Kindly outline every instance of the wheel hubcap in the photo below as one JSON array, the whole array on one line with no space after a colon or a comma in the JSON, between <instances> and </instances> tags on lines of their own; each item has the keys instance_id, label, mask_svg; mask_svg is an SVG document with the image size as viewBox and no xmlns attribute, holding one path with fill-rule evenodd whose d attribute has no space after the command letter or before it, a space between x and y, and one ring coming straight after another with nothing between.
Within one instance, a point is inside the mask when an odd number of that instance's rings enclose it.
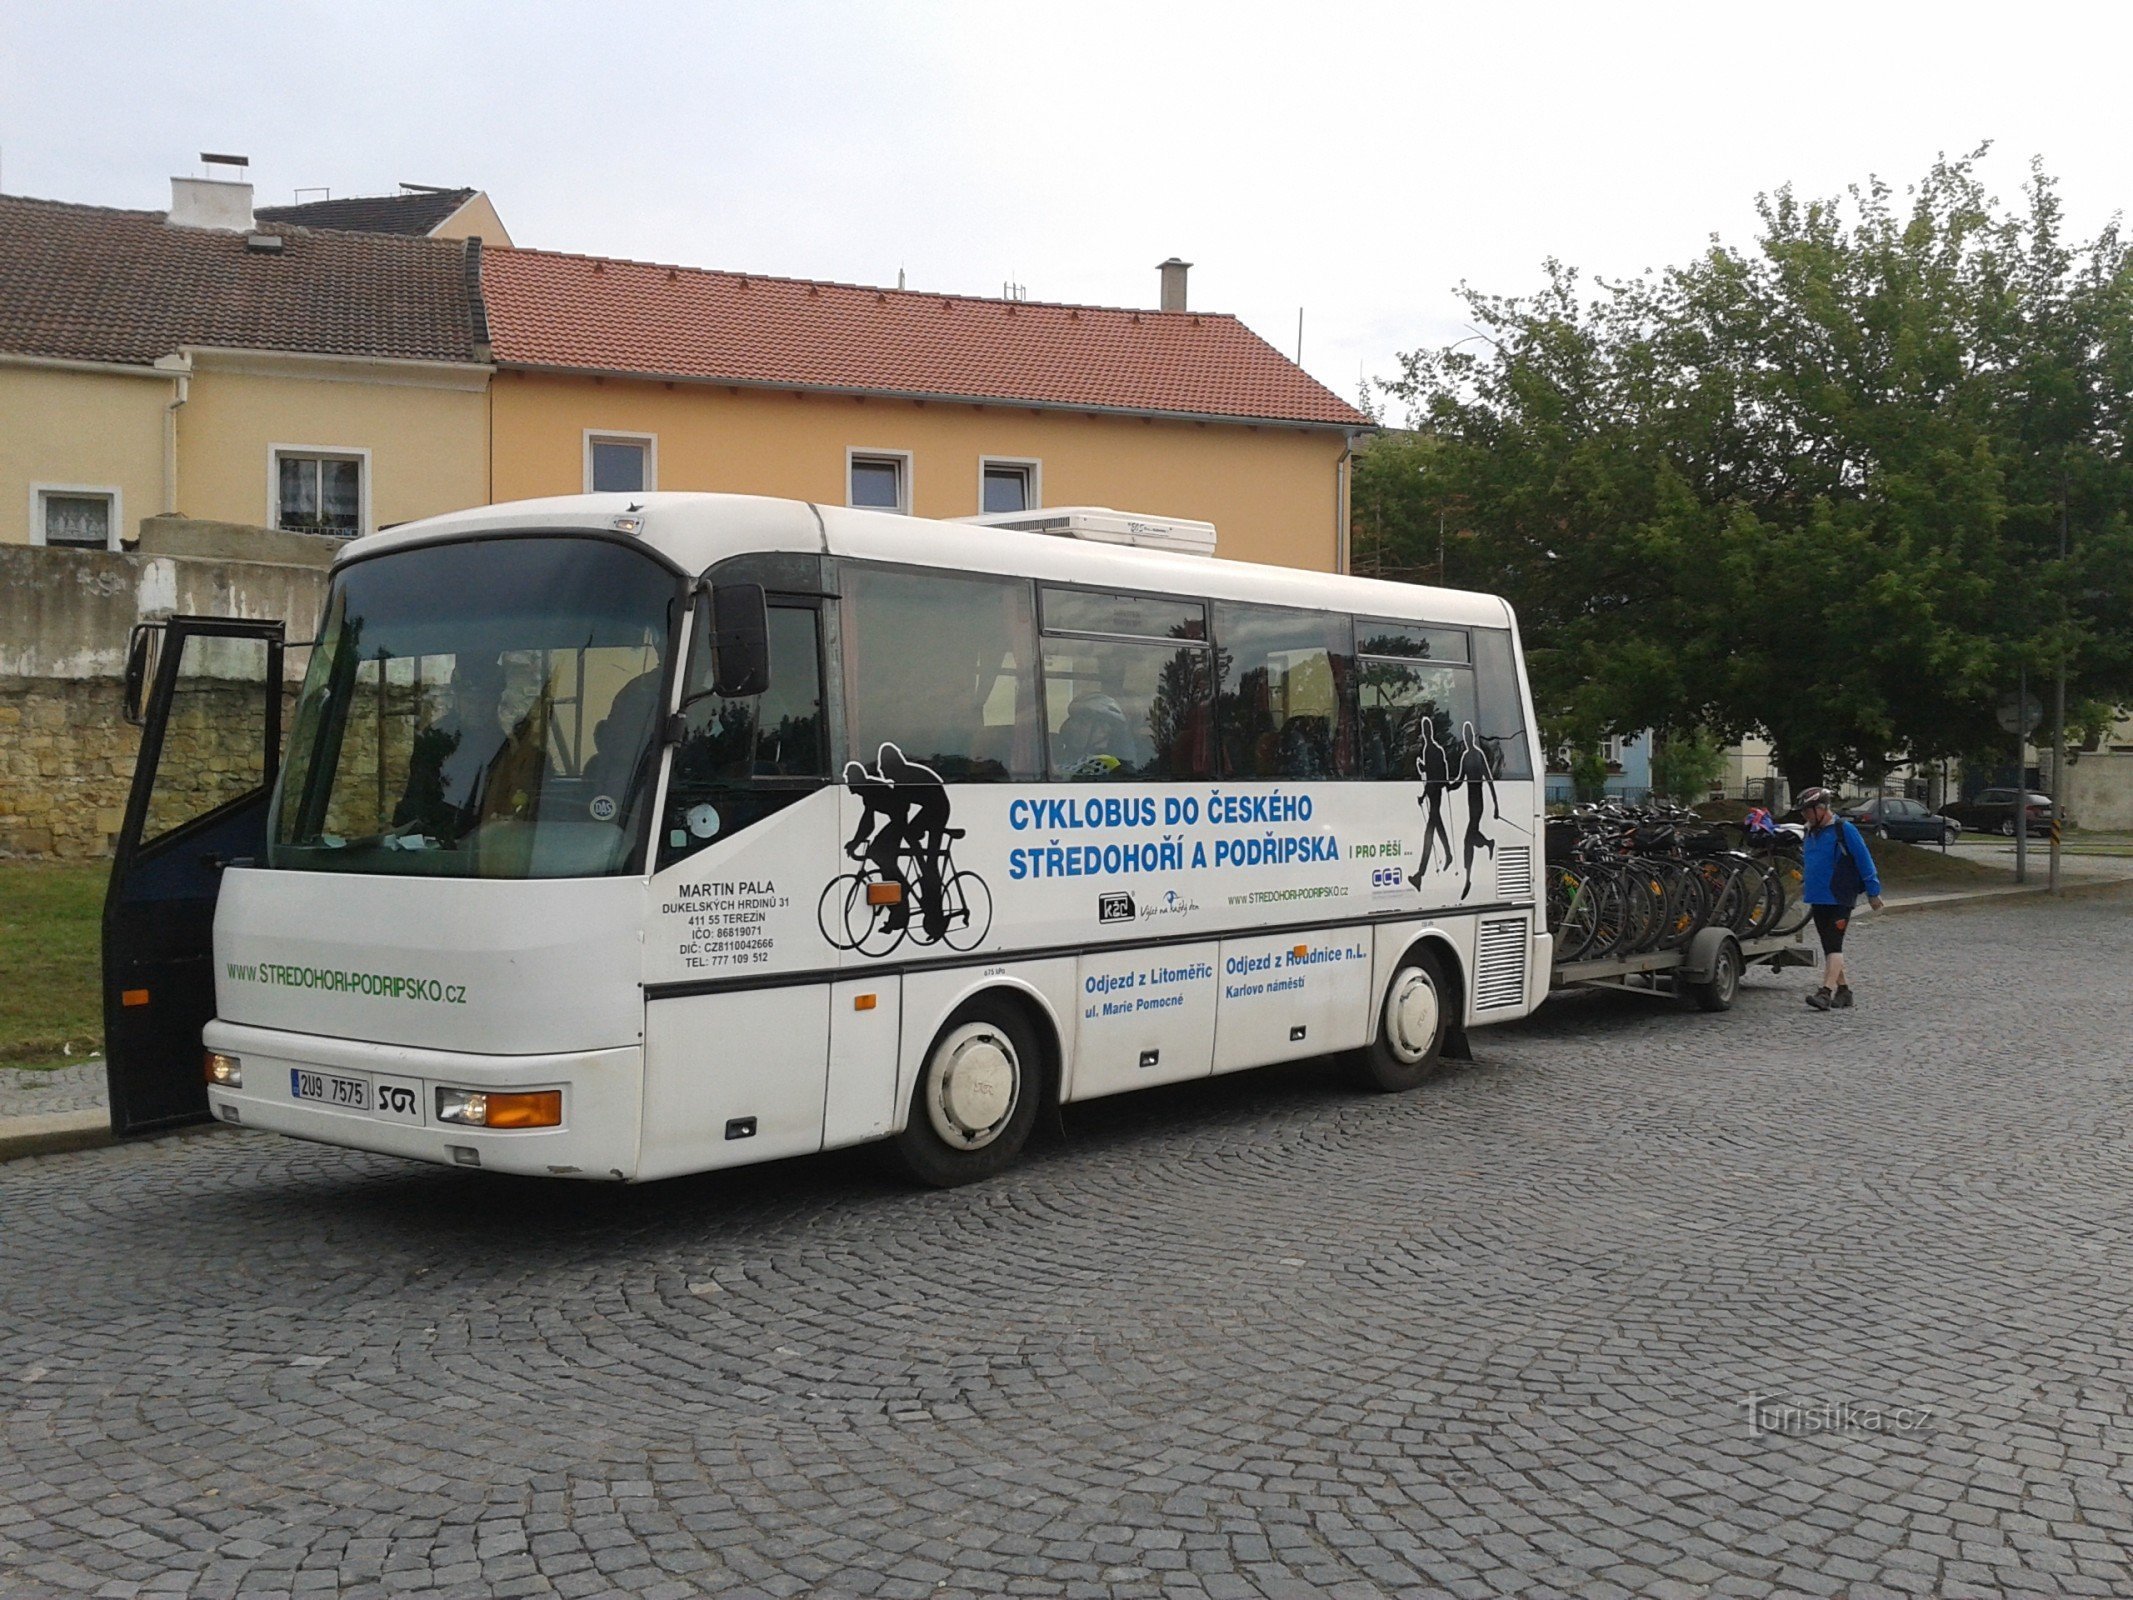
<instances>
[{"instance_id":1,"label":"wheel hubcap","mask_svg":"<svg viewBox=\"0 0 2133 1600\"><path fill-rule=\"evenodd\" d=\"M1402 973L1395 985L1386 1007L1388 1042L1394 1054L1407 1063L1419 1062L1426 1056L1435 1040L1440 1012L1438 997L1433 984L1425 973L1411 969Z\"/></svg>"},{"instance_id":2,"label":"wheel hubcap","mask_svg":"<svg viewBox=\"0 0 2133 1600\"><path fill-rule=\"evenodd\" d=\"M1019 1065L1011 1041L993 1028L980 1024L959 1029L937 1050L932 1065L932 1091L926 1099L932 1126L944 1141L963 1149L978 1148L995 1138L1011 1117L1018 1097Z\"/></svg>"}]
</instances>

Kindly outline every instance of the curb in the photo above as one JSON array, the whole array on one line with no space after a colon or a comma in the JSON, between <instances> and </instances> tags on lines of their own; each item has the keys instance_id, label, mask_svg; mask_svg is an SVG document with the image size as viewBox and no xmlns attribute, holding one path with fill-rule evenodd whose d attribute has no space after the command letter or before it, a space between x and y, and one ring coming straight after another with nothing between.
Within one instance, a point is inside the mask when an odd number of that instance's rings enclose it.
<instances>
[{"instance_id":1,"label":"curb","mask_svg":"<svg viewBox=\"0 0 2133 1600\"><path fill-rule=\"evenodd\" d=\"M0 1163L59 1153L99 1149L123 1142L136 1143L177 1135L189 1135L226 1126L213 1120L179 1126L133 1140L119 1141L112 1132L107 1108L99 1107L78 1111L0 1117Z\"/></svg>"},{"instance_id":2,"label":"curb","mask_svg":"<svg viewBox=\"0 0 2133 1600\"><path fill-rule=\"evenodd\" d=\"M114 1142L107 1109L99 1107L79 1111L0 1117L0 1162L47 1154L102 1147Z\"/></svg>"},{"instance_id":3,"label":"curb","mask_svg":"<svg viewBox=\"0 0 2133 1600\"><path fill-rule=\"evenodd\" d=\"M1888 901L1877 915L1881 917L1971 905L2019 900L2037 896L2053 898L2047 886L2036 884L1981 890L1949 892ZM2133 878L2086 881L2063 885L2058 898L2088 897L2133 889Z\"/></svg>"}]
</instances>

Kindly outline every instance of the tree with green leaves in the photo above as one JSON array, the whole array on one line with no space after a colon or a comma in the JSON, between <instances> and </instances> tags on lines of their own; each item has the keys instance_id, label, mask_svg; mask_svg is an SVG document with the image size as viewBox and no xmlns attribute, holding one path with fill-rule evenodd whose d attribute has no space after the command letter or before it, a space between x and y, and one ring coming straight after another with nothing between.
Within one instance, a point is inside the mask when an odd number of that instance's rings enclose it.
<instances>
[{"instance_id":1,"label":"tree with green leaves","mask_svg":"<svg viewBox=\"0 0 2133 1600\"><path fill-rule=\"evenodd\" d=\"M1391 451L1385 497L1366 509L1372 450L1357 471L1357 529L1408 561L1443 526L1443 580L1507 593L1521 614L1538 703L1553 741L1580 748L1605 733L1649 727L1693 740L1765 730L1796 786L1853 770L1990 748L1995 708L2026 664L2035 683L2064 664L2077 705L2133 699L2133 557L2124 441L2133 389L2133 272L2115 226L2085 245L2066 244L2054 185L2034 169L2018 213L1989 198L1975 173L1982 152L1937 164L1903 197L1876 180L1833 200L1802 200L1787 188L1759 199L1760 236L1746 251L1717 241L1688 264L1634 279L1591 283L1554 260L1538 293L1508 298L1464 290L1473 335L1405 358L1389 395L1406 404L1416 435Z\"/></svg>"}]
</instances>

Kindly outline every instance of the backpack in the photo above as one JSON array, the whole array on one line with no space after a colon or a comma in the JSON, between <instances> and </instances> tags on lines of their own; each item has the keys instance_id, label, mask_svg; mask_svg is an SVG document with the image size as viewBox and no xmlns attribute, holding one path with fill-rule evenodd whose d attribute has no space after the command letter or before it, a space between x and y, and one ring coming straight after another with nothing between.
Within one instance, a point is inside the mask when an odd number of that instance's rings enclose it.
<instances>
[{"instance_id":1,"label":"backpack","mask_svg":"<svg viewBox=\"0 0 2133 1600\"><path fill-rule=\"evenodd\" d=\"M1838 817L1832 824L1838 834L1838 854L1832 868L1831 879L1831 894L1838 903L1847 904L1857 901L1864 888L1864 879L1858 865L1852 842L1857 832L1848 821Z\"/></svg>"}]
</instances>

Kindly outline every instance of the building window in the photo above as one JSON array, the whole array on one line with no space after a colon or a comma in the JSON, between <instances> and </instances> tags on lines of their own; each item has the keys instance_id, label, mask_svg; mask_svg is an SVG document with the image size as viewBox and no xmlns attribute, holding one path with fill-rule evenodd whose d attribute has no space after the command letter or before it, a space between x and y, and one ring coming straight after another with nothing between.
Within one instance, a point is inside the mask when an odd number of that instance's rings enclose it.
<instances>
[{"instance_id":1,"label":"building window","mask_svg":"<svg viewBox=\"0 0 2133 1600\"><path fill-rule=\"evenodd\" d=\"M585 436L584 483L586 492L641 493L656 489L656 435L587 432Z\"/></svg>"},{"instance_id":2,"label":"building window","mask_svg":"<svg viewBox=\"0 0 2133 1600\"><path fill-rule=\"evenodd\" d=\"M905 453L852 451L848 455L848 505L908 515L910 508L910 456Z\"/></svg>"},{"instance_id":3,"label":"building window","mask_svg":"<svg viewBox=\"0 0 2133 1600\"><path fill-rule=\"evenodd\" d=\"M117 549L116 536L120 523L117 490L53 486L34 489L33 542L53 547L100 550Z\"/></svg>"},{"instance_id":4,"label":"building window","mask_svg":"<svg viewBox=\"0 0 2133 1600\"><path fill-rule=\"evenodd\" d=\"M1037 508L1040 503L1037 487L1037 462L986 459L981 464L981 512L985 514L1024 512Z\"/></svg>"},{"instance_id":5,"label":"building window","mask_svg":"<svg viewBox=\"0 0 2133 1600\"><path fill-rule=\"evenodd\" d=\"M305 448L275 449L275 525L282 530L353 538L364 531L365 453L316 451Z\"/></svg>"}]
</instances>

